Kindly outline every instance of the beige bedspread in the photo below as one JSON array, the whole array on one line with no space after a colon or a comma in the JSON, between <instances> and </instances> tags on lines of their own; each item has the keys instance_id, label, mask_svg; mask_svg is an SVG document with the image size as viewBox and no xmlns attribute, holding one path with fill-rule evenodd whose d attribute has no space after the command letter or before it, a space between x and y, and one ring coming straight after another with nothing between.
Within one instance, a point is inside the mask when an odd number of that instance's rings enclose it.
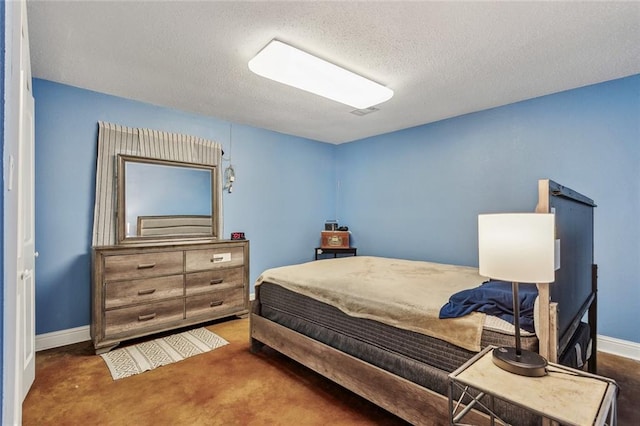
<instances>
[{"instance_id":1,"label":"beige bedspread","mask_svg":"<svg viewBox=\"0 0 640 426\"><path fill-rule=\"evenodd\" d=\"M477 268L427 262L364 256L333 258L301 264L268 269L257 279L256 283L269 282L336 307L351 316L370 319L386 324L431 336L472 351L479 351L485 314L476 313L453 319L438 319L439 311L453 293L479 285L487 279L479 275Z\"/></svg>"}]
</instances>

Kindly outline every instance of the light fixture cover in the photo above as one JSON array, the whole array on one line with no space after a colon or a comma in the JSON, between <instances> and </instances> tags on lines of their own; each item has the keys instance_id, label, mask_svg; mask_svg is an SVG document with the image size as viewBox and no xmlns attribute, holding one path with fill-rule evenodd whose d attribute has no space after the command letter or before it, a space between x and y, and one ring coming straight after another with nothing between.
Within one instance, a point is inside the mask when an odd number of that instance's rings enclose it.
<instances>
[{"instance_id":1,"label":"light fixture cover","mask_svg":"<svg viewBox=\"0 0 640 426\"><path fill-rule=\"evenodd\" d=\"M272 40L268 45L249 61L248 65L250 70L259 75L333 100L361 110L388 100L394 95L393 90L345 69L277 40Z\"/></svg>"},{"instance_id":2,"label":"light fixture cover","mask_svg":"<svg viewBox=\"0 0 640 426\"><path fill-rule=\"evenodd\" d=\"M479 274L490 278L521 283L549 283L555 281L555 218L553 214L535 213L512 213L508 214L484 214L478 216L479 256Z\"/></svg>"}]
</instances>

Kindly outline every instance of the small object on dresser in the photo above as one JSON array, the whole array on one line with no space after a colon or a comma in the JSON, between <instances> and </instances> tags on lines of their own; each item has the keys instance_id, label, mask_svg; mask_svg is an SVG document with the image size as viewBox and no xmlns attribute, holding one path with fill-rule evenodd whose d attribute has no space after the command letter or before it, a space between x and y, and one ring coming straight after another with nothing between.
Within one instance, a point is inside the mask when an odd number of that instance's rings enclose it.
<instances>
[{"instance_id":1,"label":"small object on dresser","mask_svg":"<svg viewBox=\"0 0 640 426\"><path fill-rule=\"evenodd\" d=\"M232 232L231 235L231 240L245 240L245 233L243 232Z\"/></svg>"},{"instance_id":2,"label":"small object on dresser","mask_svg":"<svg viewBox=\"0 0 640 426\"><path fill-rule=\"evenodd\" d=\"M334 231L338 229L338 225L337 221L333 220L328 220L325 222L324 229L326 231Z\"/></svg>"},{"instance_id":3,"label":"small object on dresser","mask_svg":"<svg viewBox=\"0 0 640 426\"><path fill-rule=\"evenodd\" d=\"M350 248L349 239L349 231L321 231L321 248Z\"/></svg>"}]
</instances>

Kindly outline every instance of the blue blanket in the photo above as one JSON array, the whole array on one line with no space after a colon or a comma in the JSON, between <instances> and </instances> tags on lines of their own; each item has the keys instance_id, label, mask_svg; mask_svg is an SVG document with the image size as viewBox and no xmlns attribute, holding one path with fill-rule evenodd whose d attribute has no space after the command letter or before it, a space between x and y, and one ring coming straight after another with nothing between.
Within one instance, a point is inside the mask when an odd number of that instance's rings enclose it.
<instances>
[{"instance_id":1,"label":"blue blanket","mask_svg":"<svg viewBox=\"0 0 640 426\"><path fill-rule=\"evenodd\" d=\"M514 319L512 285L510 282L498 281L489 281L476 288L461 291L451 296L450 301L441 308L439 318L455 318L463 316L475 311L493 315L514 324ZM520 314L520 327L524 330L534 333L534 305L538 292L535 284L519 284Z\"/></svg>"}]
</instances>

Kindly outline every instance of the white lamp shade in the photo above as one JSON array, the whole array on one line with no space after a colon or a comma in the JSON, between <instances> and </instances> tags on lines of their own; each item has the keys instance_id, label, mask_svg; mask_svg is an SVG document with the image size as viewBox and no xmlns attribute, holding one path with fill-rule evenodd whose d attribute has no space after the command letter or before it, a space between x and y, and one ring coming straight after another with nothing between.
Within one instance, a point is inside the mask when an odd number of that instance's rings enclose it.
<instances>
[{"instance_id":1,"label":"white lamp shade","mask_svg":"<svg viewBox=\"0 0 640 426\"><path fill-rule=\"evenodd\" d=\"M533 213L517 213L513 214L482 214L478 218L479 254L479 275L495 279L523 283L549 283L555 281L555 218L553 214Z\"/></svg>"}]
</instances>

